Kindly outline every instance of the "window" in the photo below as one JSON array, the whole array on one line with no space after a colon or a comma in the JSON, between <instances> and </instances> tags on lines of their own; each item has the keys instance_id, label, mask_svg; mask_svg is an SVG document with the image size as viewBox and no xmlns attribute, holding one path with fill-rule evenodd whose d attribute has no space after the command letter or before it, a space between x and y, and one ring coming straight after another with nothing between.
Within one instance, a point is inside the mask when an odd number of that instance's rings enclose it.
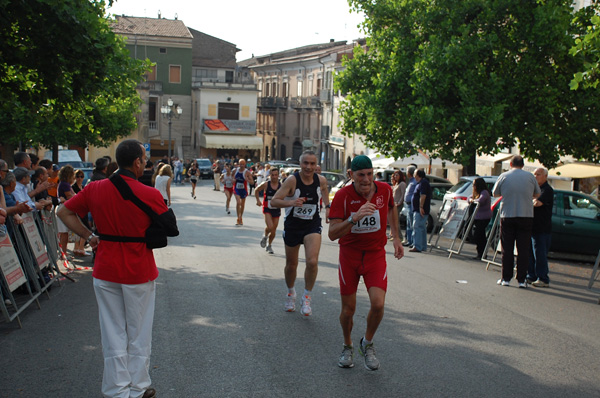
<instances>
[{"instance_id":1,"label":"window","mask_svg":"<svg viewBox=\"0 0 600 398\"><path fill-rule=\"evenodd\" d=\"M166 54L167 52L167 48L159 48L159 53L162 54Z\"/></svg>"},{"instance_id":2,"label":"window","mask_svg":"<svg viewBox=\"0 0 600 398\"><path fill-rule=\"evenodd\" d=\"M157 113L158 105L157 107L158 98L154 97L150 97L149 100L148 119L149 125L149 129L152 130L157 130Z\"/></svg>"},{"instance_id":3,"label":"window","mask_svg":"<svg viewBox=\"0 0 600 398\"><path fill-rule=\"evenodd\" d=\"M270 83L266 83L265 88L265 95L263 95L267 97L270 96Z\"/></svg>"},{"instance_id":4,"label":"window","mask_svg":"<svg viewBox=\"0 0 600 398\"><path fill-rule=\"evenodd\" d=\"M278 95L278 85L277 83L273 83L272 86L272 97L277 97Z\"/></svg>"},{"instance_id":5,"label":"window","mask_svg":"<svg viewBox=\"0 0 600 398\"><path fill-rule=\"evenodd\" d=\"M169 82L172 83L181 83L181 66L177 65L170 65L169 68Z\"/></svg>"},{"instance_id":6,"label":"window","mask_svg":"<svg viewBox=\"0 0 600 398\"><path fill-rule=\"evenodd\" d=\"M239 103L233 103L227 102L225 103L218 103L218 119L231 120L239 120Z\"/></svg>"},{"instance_id":7,"label":"window","mask_svg":"<svg viewBox=\"0 0 600 398\"><path fill-rule=\"evenodd\" d=\"M288 83L286 82L283 83L282 92L283 90L282 95L285 99L286 98L289 96Z\"/></svg>"},{"instance_id":8,"label":"window","mask_svg":"<svg viewBox=\"0 0 600 398\"><path fill-rule=\"evenodd\" d=\"M302 97L303 87L303 83L302 81L298 81L297 84L297 95L298 97Z\"/></svg>"},{"instance_id":9,"label":"window","mask_svg":"<svg viewBox=\"0 0 600 398\"><path fill-rule=\"evenodd\" d=\"M600 208L593 203L588 199L580 196L564 194L564 205L565 215L582 218L589 219L595 219L600 211Z\"/></svg>"},{"instance_id":10,"label":"window","mask_svg":"<svg viewBox=\"0 0 600 398\"><path fill-rule=\"evenodd\" d=\"M321 79L317 79L317 90L316 95L319 96L320 96L322 84L322 80Z\"/></svg>"},{"instance_id":11,"label":"window","mask_svg":"<svg viewBox=\"0 0 600 398\"><path fill-rule=\"evenodd\" d=\"M217 70L201 69L196 69L195 72L195 76L196 78L205 79L209 79L216 80L217 78Z\"/></svg>"},{"instance_id":12,"label":"window","mask_svg":"<svg viewBox=\"0 0 600 398\"><path fill-rule=\"evenodd\" d=\"M149 81L156 81L156 72L157 68L156 64L155 64L151 66L151 71L147 72L146 76L146 80Z\"/></svg>"},{"instance_id":13,"label":"window","mask_svg":"<svg viewBox=\"0 0 600 398\"><path fill-rule=\"evenodd\" d=\"M226 71L226 80L224 80L228 83L233 83L234 72L232 71Z\"/></svg>"}]
</instances>

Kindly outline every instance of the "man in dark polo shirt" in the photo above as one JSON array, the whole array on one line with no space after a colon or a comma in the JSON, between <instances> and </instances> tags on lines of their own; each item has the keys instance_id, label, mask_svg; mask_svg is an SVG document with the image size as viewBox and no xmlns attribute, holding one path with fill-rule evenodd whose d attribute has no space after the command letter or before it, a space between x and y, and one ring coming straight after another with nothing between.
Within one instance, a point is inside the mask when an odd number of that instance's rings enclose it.
<instances>
[{"instance_id":1,"label":"man in dark polo shirt","mask_svg":"<svg viewBox=\"0 0 600 398\"><path fill-rule=\"evenodd\" d=\"M426 221L430 213L431 195L431 190L429 182L423 169L418 169L415 174L416 185L412 200L413 220L413 242L414 246L408 252L424 252L427 248L427 238Z\"/></svg>"},{"instance_id":2,"label":"man in dark polo shirt","mask_svg":"<svg viewBox=\"0 0 600 398\"><path fill-rule=\"evenodd\" d=\"M549 287L549 272L547 256L551 243L552 221L552 213L554 198L554 193L553 188L547 183L548 170L544 168L539 168L534 171L535 179L540 187L541 193L538 198L533 199L534 213L531 238L532 244L532 248L529 260L529 266L527 276L527 282L536 287Z\"/></svg>"},{"instance_id":3,"label":"man in dark polo shirt","mask_svg":"<svg viewBox=\"0 0 600 398\"><path fill-rule=\"evenodd\" d=\"M109 178L90 183L79 193L66 202L57 213L68 228L86 240L97 251L93 273L95 294L97 299L104 359L104 369L102 392L105 397L136 397L151 398L156 396L156 392L150 385L149 367L155 298L155 280L159 275L152 252L144 242L126 242L102 241L82 224L79 217L91 212L100 234L127 237L143 237L151 222L150 217L132 202L124 199ZM144 148L140 142L135 140L125 140L117 146L116 157L119 168L117 172L131 189L133 193L159 215L168 210L160 192L137 181L142 174L147 161Z\"/></svg>"}]
</instances>

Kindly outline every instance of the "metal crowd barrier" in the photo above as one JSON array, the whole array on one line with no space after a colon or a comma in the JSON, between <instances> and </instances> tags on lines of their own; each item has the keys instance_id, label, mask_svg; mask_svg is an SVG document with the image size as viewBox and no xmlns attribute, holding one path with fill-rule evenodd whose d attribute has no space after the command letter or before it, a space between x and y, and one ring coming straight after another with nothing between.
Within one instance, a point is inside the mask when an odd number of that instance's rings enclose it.
<instances>
[{"instance_id":1,"label":"metal crowd barrier","mask_svg":"<svg viewBox=\"0 0 600 398\"><path fill-rule=\"evenodd\" d=\"M55 212L43 210L29 213L23 215L24 224L16 224L12 216L7 217L6 224L0 227L0 311L7 322L12 322L15 318L22 329L22 325L19 315L34 302L42 309L38 297L45 292L49 299L48 289L56 282L60 283L60 276L74 281L59 269L59 263L63 258L58 241L58 232Z\"/></svg>"}]
</instances>

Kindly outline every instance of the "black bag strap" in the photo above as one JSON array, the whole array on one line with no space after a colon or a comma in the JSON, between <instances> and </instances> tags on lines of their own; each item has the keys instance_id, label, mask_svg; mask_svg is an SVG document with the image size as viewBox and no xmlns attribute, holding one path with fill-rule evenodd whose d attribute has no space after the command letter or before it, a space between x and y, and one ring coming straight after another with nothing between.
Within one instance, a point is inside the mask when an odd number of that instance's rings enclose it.
<instances>
[{"instance_id":1,"label":"black bag strap","mask_svg":"<svg viewBox=\"0 0 600 398\"><path fill-rule=\"evenodd\" d=\"M132 202L148 215L154 221L156 221L158 214L153 210L145 203L136 196L134 194L131 188L119 174L118 172L112 174L109 179L115 186L125 200L129 200Z\"/></svg>"}]
</instances>

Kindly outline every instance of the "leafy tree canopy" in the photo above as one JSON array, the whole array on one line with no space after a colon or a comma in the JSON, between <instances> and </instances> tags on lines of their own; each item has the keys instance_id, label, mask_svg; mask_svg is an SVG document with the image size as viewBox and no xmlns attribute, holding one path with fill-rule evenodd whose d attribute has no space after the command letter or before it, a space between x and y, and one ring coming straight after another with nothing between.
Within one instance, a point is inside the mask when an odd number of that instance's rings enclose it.
<instances>
[{"instance_id":1,"label":"leafy tree canopy","mask_svg":"<svg viewBox=\"0 0 600 398\"><path fill-rule=\"evenodd\" d=\"M106 2L95 0L0 0L0 76L0 140L5 143L14 144L20 141L52 148L59 144L69 144L106 146L119 137L129 135L136 125L135 114L138 110L140 99L135 89L143 74L148 68L148 63L132 59L121 38L112 32L109 21L105 16Z\"/></svg>"},{"instance_id":2,"label":"leafy tree canopy","mask_svg":"<svg viewBox=\"0 0 600 398\"><path fill-rule=\"evenodd\" d=\"M600 81L600 17L597 12L582 13L575 18L574 23L585 26L585 33L581 36L576 38L575 45L571 48L570 53L576 56L578 55L584 57L584 63L582 71L575 74L571 82L571 89L577 89L581 86L584 88L597 88ZM598 2L594 0L594 8L589 8L595 10L598 6Z\"/></svg>"},{"instance_id":3,"label":"leafy tree canopy","mask_svg":"<svg viewBox=\"0 0 600 398\"><path fill-rule=\"evenodd\" d=\"M583 64L582 57L569 55L575 35L582 32L586 26L573 23L574 16L570 0L541 0L524 2L520 0L382 0L348 0L353 9L365 13L364 31L368 35L366 51L357 47L353 58L345 62L346 69L339 74L336 85L347 97L340 107L344 134L365 134L367 144L388 155L402 157L423 149L436 156L468 165L476 154L492 154L517 144L525 157L538 160L547 166L554 166L561 155L571 154L579 158L599 160L600 91L574 91L569 88L570 80Z\"/></svg>"}]
</instances>

